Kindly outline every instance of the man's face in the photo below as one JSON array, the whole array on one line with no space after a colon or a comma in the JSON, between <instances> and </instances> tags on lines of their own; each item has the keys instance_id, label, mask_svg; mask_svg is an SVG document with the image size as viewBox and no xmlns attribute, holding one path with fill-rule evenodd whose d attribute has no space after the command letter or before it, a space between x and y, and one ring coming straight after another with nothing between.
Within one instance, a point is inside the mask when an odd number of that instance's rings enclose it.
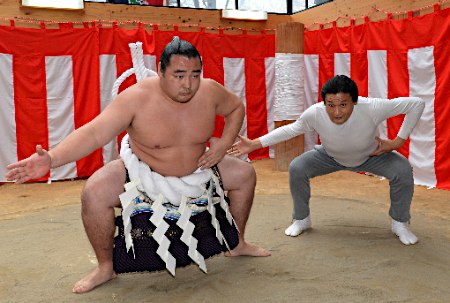
<instances>
[{"instance_id":1,"label":"man's face","mask_svg":"<svg viewBox=\"0 0 450 303\"><path fill-rule=\"evenodd\" d=\"M173 55L170 60L170 64L166 68L165 72L163 73L159 70L160 81L162 89L173 101L181 103L189 102L198 90L200 85L201 67L200 58L188 58L184 56L177 55Z\"/></svg>"},{"instance_id":2,"label":"man's face","mask_svg":"<svg viewBox=\"0 0 450 303\"><path fill-rule=\"evenodd\" d=\"M346 122L351 115L353 110L354 104L351 97L349 93L339 93L335 94L325 94L325 104L327 113L333 123L338 124L342 124Z\"/></svg>"}]
</instances>

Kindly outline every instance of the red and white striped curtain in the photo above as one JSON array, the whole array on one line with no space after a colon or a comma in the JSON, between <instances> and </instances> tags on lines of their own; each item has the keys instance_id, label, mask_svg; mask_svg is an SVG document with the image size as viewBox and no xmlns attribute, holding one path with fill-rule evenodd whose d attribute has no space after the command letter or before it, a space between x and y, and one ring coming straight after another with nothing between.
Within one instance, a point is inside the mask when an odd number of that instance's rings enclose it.
<instances>
[{"instance_id":1,"label":"red and white striped curtain","mask_svg":"<svg viewBox=\"0 0 450 303\"><path fill-rule=\"evenodd\" d=\"M150 33L141 26L134 30L127 30L116 27L105 28L86 23L84 28L75 28L69 23L64 23L57 29L46 29L43 23L40 29L19 28L14 26L0 26L0 138L0 181L5 181L6 165L29 156L35 151L36 144L40 144L46 149L53 148L71 132L93 119L110 102L113 83L124 72L133 66L128 43L143 42L144 60L148 68L155 69L163 48L176 35L194 44L200 51L204 65L204 77L212 78L240 96L246 107L246 121L242 128L242 134L253 138L263 135L273 128L272 107L274 96L274 57L275 41L273 33L227 35L222 32L215 34L203 32L181 32L175 27L173 31L161 31L155 27ZM117 157L118 139L78 161L53 170L39 181L69 179L89 176L105 163ZM249 159L269 158L269 148L251 153ZM217 117L215 135L219 136L223 128L223 119ZM135 77L130 77L121 86L121 90L135 82Z\"/></svg>"},{"instance_id":2,"label":"red and white striped curtain","mask_svg":"<svg viewBox=\"0 0 450 303\"><path fill-rule=\"evenodd\" d=\"M85 28L75 28L66 23L55 29L29 29L0 25L0 181L4 181L7 164L25 158L34 152L36 143L48 148L55 146L72 131L94 118L111 100L111 91L114 80L132 66L128 43L142 41L147 68L155 69L164 45L176 34L192 43L200 50L204 64L204 77L212 78L237 94L245 104L247 116L241 133L251 138L260 136L273 129L273 105L275 98L275 35L263 33L234 35L206 33L203 29L197 32L166 31L159 30L147 31L141 26L133 31L116 27L106 28L86 24ZM325 81L336 74L346 74L357 82L362 96L389 98L404 96L418 96L426 100L426 108L422 118L401 151L411 162L414 168L415 183L450 190L450 161L446 155L450 148L450 104L444 94L450 87L450 9L440 10L436 4L434 13L422 16L392 21L389 15L386 21L371 22L339 28L335 26L331 28L305 32L305 93L304 106L320 101L319 89ZM117 139L78 162L54 170L42 180L58 180L89 176L106 162L117 157ZM391 138L395 136L401 124L402 116L390 119L380 130L381 134ZM268 148L250 153L249 159L273 157L272 150ZM220 135L224 121L218 118L215 135ZM122 84L121 89L133 83L133 76Z\"/></svg>"},{"instance_id":3,"label":"red and white striped curtain","mask_svg":"<svg viewBox=\"0 0 450 303\"><path fill-rule=\"evenodd\" d=\"M450 104L448 94L450 87L450 9L440 10L436 4L434 12L427 15L413 18L410 11L409 18L402 20L391 20L390 14L385 21L369 22L367 17L364 24L338 28L333 24L332 28L305 32L305 93L308 100L320 100L320 88L332 75L343 74L349 76L356 81L362 96L385 98L392 98L404 96L417 96L425 100L426 106L422 117L406 144L399 151L409 158L414 170L415 183L422 185L450 190L450 159L447 155L450 151ZM390 118L380 131L383 137L395 138L404 117Z\"/></svg>"}]
</instances>

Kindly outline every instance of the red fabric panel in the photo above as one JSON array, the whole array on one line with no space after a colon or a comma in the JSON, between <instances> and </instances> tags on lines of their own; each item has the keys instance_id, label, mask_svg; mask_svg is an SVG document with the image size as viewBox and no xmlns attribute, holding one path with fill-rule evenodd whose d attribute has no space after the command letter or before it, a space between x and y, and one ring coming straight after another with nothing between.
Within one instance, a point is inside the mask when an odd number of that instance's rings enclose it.
<instances>
[{"instance_id":1,"label":"red fabric panel","mask_svg":"<svg viewBox=\"0 0 450 303\"><path fill-rule=\"evenodd\" d=\"M47 151L49 147L48 136L47 111L45 76L45 61L43 57L31 54L29 55L15 55L13 59L15 112L16 124L17 152L18 158L20 160L28 157L36 151L36 145L39 144ZM47 180L50 175L49 173L38 181Z\"/></svg>"},{"instance_id":2,"label":"red fabric panel","mask_svg":"<svg viewBox=\"0 0 450 303\"><path fill-rule=\"evenodd\" d=\"M318 99L323 101L321 95L321 89L324 84L331 78L334 76L334 54L320 54L319 57L319 82Z\"/></svg>"},{"instance_id":3,"label":"red fabric panel","mask_svg":"<svg viewBox=\"0 0 450 303\"><path fill-rule=\"evenodd\" d=\"M265 58L271 56L275 50L275 41L273 35L269 35L248 35L245 40L246 45L245 48L246 52L245 61L246 93L247 136L251 139L257 138L268 133L267 118L266 93L266 75ZM267 158L269 157L269 147L254 151L249 154L249 158L252 160Z\"/></svg>"},{"instance_id":4,"label":"red fabric panel","mask_svg":"<svg viewBox=\"0 0 450 303\"><path fill-rule=\"evenodd\" d=\"M75 38L78 43L73 43L79 49L74 49L72 54L73 66L74 98L74 124L76 129L87 123L96 117L100 112L100 77L99 68L85 68L88 67L99 67L99 54L97 45L98 37L96 30L77 30L70 35L62 37L54 42L66 45L70 45L70 40ZM77 168L77 174L80 178L92 175L97 169L103 166L103 162L102 149L100 148L89 155L81 159L76 162Z\"/></svg>"},{"instance_id":5,"label":"red fabric panel","mask_svg":"<svg viewBox=\"0 0 450 303\"><path fill-rule=\"evenodd\" d=\"M334 26L333 29L333 40L334 40L332 44L333 50L333 52L338 53L347 53L351 51L352 47L351 39L352 31L352 27L338 27Z\"/></svg>"},{"instance_id":6,"label":"red fabric panel","mask_svg":"<svg viewBox=\"0 0 450 303\"><path fill-rule=\"evenodd\" d=\"M35 152L37 143L42 145L47 151L49 147L48 138L47 111L45 77L45 60L39 53L40 46L42 43L42 31L37 29L18 30L13 27L0 26L0 52L5 53L9 53L13 55L13 74L15 113L16 128L17 150L17 156L19 160L26 158ZM38 180L44 180L48 179L48 175Z\"/></svg>"},{"instance_id":7,"label":"red fabric panel","mask_svg":"<svg viewBox=\"0 0 450 303\"><path fill-rule=\"evenodd\" d=\"M247 137L251 139L255 139L268 132L267 123L267 114L265 98L266 94L265 83L265 71L264 58L258 59L249 59L251 58L245 60L246 91L246 104L247 126ZM256 150L249 154L250 159L256 159L267 158L269 155L269 148L262 149Z\"/></svg>"},{"instance_id":8,"label":"red fabric panel","mask_svg":"<svg viewBox=\"0 0 450 303\"><path fill-rule=\"evenodd\" d=\"M217 35L205 33L204 36L204 41L203 46L206 53L201 53L203 62L203 75L205 78L209 78L213 79L224 86L224 77L223 58L222 54L213 51L217 45L221 46L221 45L226 43L223 35ZM213 134L214 137L220 137L223 131L224 125L224 121L223 117L216 116L214 133Z\"/></svg>"},{"instance_id":9,"label":"red fabric panel","mask_svg":"<svg viewBox=\"0 0 450 303\"><path fill-rule=\"evenodd\" d=\"M408 66L407 51L404 49L395 49L387 51L388 89L388 99L399 97L409 96L409 83ZM404 119L404 115L398 115L398 116L387 119L388 131L388 138L393 139L396 137ZM410 140L408 137L404 145L397 150L407 158L409 155L409 148ZM395 45L399 41L393 41Z\"/></svg>"},{"instance_id":10,"label":"red fabric panel","mask_svg":"<svg viewBox=\"0 0 450 303\"><path fill-rule=\"evenodd\" d=\"M442 42L439 43L439 47L435 49L434 55L435 59L436 79L436 91L434 108L435 110L435 140L436 144L435 157L435 171L437 182L436 187L450 190L450 161L448 156L450 151L450 104L448 100L448 91L450 87L450 62L449 58L450 50L450 33L447 29L446 36L442 37ZM442 23L441 26L447 26L446 29L450 28L449 22L450 18L446 18L446 23Z\"/></svg>"},{"instance_id":11,"label":"red fabric panel","mask_svg":"<svg viewBox=\"0 0 450 303\"><path fill-rule=\"evenodd\" d=\"M367 51L361 51L357 53L352 53L350 59L351 63L350 76L356 83L358 87L359 95L362 96L368 96L368 68Z\"/></svg>"}]
</instances>

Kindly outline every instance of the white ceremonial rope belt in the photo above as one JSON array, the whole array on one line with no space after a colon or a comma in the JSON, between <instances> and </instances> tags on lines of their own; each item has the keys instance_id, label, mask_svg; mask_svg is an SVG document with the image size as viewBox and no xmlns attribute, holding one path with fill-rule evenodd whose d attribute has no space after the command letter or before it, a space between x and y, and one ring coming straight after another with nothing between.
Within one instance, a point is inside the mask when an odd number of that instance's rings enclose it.
<instances>
[{"instance_id":1,"label":"white ceremonial rope belt","mask_svg":"<svg viewBox=\"0 0 450 303\"><path fill-rule=\"evenodd\" d=\"M138 187L138 190L145 191L149 198L154 201L155 201L161 193L167 201L174 205L179 206L183 196L194 198L200 197L204 192L205 189L204 184L211 179L210 171L198 169L190 175L178 178L179 177L165 177L151 170L151 168L145 163L139 160L137 156L132 151L129 145L129 137L127 133L122 140L121 146L120 155L128 171L129 175L131 181L140 179L141 183Z\"/></svg>"}]
</instances>

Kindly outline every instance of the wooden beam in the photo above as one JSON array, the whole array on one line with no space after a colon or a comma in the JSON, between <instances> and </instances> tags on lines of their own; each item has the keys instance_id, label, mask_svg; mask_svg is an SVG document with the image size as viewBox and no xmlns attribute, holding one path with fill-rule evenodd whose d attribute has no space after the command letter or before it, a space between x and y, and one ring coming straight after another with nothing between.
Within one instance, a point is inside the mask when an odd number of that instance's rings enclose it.
<instances>
[{"instance_id":1,"label":"wooden beam","mask_svg":"<svg viewBox=\"0 0 450 303\"><path fill-rule=\"evenodd\" d=\"M304 27L303 23L293 22L279 24L277 27L276 34L276 43L275 48L277 53L296 54L300 54L304 53L304 46L303 39ZM304 136L300 135L287 141L276 144L274 148L275 154L274 169L280 171L287 171L290 163L297 156L304 152ZM286 120L282 121L275 121L275 127L277 128L294 122L294 120Z\"/></svg>"}]
</instances>

